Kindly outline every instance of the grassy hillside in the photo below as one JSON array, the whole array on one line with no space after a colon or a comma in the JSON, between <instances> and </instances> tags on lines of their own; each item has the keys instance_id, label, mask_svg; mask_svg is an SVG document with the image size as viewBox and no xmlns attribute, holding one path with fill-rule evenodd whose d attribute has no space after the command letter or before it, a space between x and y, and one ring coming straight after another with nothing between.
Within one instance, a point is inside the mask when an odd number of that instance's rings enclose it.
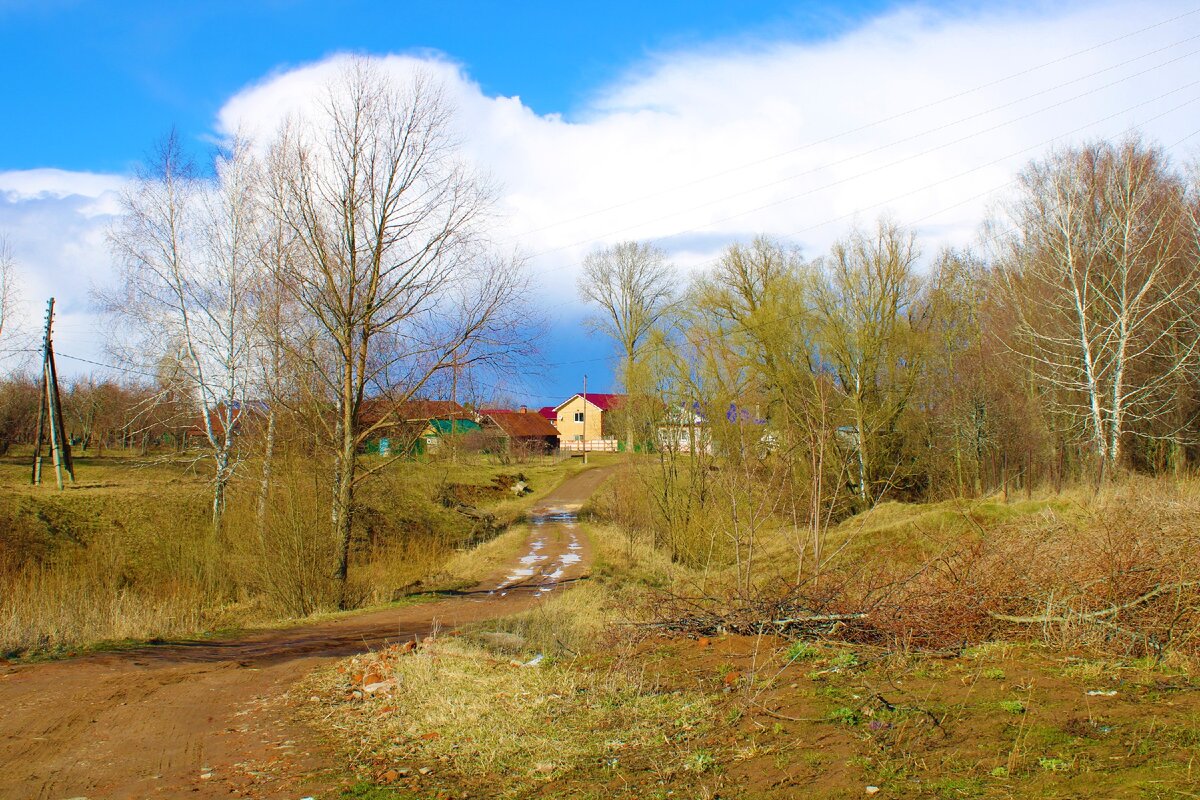
<instances>
[{"instance_id":1,"label":"grassy hillside","mask_svg":"<svg viewBox=\"0 0 1200 800\"><path fill-rule=\"evenodd\" d=\"M318 466L300 461L277 464L266 528L260 530L255 513L257 466L247 462L232 489L222 531L211 530L211 495L202 464L170 459L77 459L77 483L60 492L52 484L32 487L25 459L8 458L0 468L0 654L55 652L99 641L189 635L217 629L256 624L329 610L334 596L325 476ZM504 466L476 457L453 462L388 462L360 491L351 577L353 596L361 606L388 602L408 591L457 585L473 576L446 570L459 550L485 542L522 517L528 507L582 465L576 460ZM517 497L493 479L524 477L532 493Z\"/></svg>"},{"instance_id":2,"label":"grassy hillside","mask_svg":"<svg viewBox=\"0 0 1200 800\"><path fill-rule=\"evenodd\" d=\"M1100 637L1080 619L1068 626L1000 624L972 641L973 628L957 629L958 645L929 648L896 637L856 642L854 629L835 626L752 634L691 630L671 613L709 597L709 605L730 611L747 598L714 595L730 578L730 567L690 568L613 524L594 520L585 525L597 553L592 580L520 615L477 625L409 653L381 653L318 674L304 687L305 709L343 748L354 786L344 796L396 800L442 796L533 797L630 797L814 798L1191 797L1200 789L1195 769L1200 715L1194 632L1195 595L1180 592L1170 601L1175 639L1148 653L1109 626ZM916 505L886 504L830 530L831 575L926 574L949 552L965 552L998 577L1004 595L1044 591L1082 603L1111 604L1122 574L1141 576L1180 561L1175 547L1194 541L1200 496L1193 483L1134 481L1097 493L1082 491L1005 504L1001 499ZM410 696L355 698L353 680L368 664L412 687L429 687ZM1151 600L1101 620L1158 635ZM931 613L925 592L938 584L914 582L922 591L893 596L897 612ZM782 558L790 551L785 527L764 532L762 544ZM943 574L966 597L979 589L957 565ZM958 621L945 604L932 607L952 632Z\"/></svg>"}]
</instances>

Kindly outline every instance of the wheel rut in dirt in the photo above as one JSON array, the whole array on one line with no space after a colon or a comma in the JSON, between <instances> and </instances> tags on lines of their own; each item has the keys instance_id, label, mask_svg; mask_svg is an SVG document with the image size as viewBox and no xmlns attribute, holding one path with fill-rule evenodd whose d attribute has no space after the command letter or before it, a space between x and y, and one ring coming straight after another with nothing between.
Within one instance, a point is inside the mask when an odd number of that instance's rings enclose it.
<instances>
[{"instance_id":1,"label":"wheel rut in dirt","mask_svg":"<svg viewBox=\"0 0 1200 800\"><path fill-rule=\"evenodd\" d=\"M609 474L607 469L593 469L572 476L540 502L531 515L531 532L519 559L478 586L428 604L365 613L327 622L263 631L228 639L154 645L43 664L0 667L0 798L47 800L164 797L319 797L331 784L332 760L310 730L291 721L286 705L287 690L313 669L328 661L467 623L522 611L585 576L591 558L589 542L576 529L572 516Z\"/></svg>"}]
</instances>

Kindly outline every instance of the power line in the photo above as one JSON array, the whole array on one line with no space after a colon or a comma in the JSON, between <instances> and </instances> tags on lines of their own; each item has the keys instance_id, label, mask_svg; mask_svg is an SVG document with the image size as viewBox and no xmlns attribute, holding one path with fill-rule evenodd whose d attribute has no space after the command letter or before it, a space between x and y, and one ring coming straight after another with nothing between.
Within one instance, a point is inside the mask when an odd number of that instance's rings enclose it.
<instances>
[{"instance_id":1,"label":"power line","mask_svg":"<svg viewBox=\"0 0 1200 800\"><path fill-rule=\"evenodd\" d=\"M871 209L881 207L1009 159L1025 152L1043 147L1059 138L1068 136L1142 106L1156 101L1200 82L1196 81L1047 140L949 177L845 214L833 217L782 236L781 238L788 239L833 223L851 218ZM994 193L1015 183L1017 179L1010 179L1004 183L928 214L909 223L911 227L953 209ZM57 355L63 358L124 373L158 379L155 374L71 355L60 351ZM576 360L544 363L545 367L551 368L617 361L621 356L612 355ZM519 391L523 396L544 399L557 399L558 395L541 394L520 389L509 389L499 384L479 384L479 388L494 391ZM1154 121L1200 100L1197 96L1144 121L1140 125ZM1198 128L1166 148L1172 150L1200 133ZM801 315L786 315L760 324L763 326L794 318ZM980 243L985 244L1011 232L1011 228ZM703 263L698 267L712 266L719 262L719 257ZM663 345L648 352L657 352L668 349L671 345ZM1135 131L1136 125L1130 127L1127 132Z\"/></svg>"},{"instance_id":2,"label":"power line","mask_svg":"<svg viewBox=\"0 0 1200 800\"><path fill-rule=\"evenodd\" d=\"M906 226L910 228L918 224L964 204L989 195L1016 183L1018 179L1013 178L1000 185L909 222ZM881 205L886 205L907 195L901 195L891 200L858 209L854 212L827 220L783 237L788 238L832 222L842 220ZM614 363L623 357L617 354L565 362L547 363L546 367L577 366L605 361ZM792 314L780 315L753 325L740 327L742 331L749 331L799 318L807 314L808 310ZM977 246L984 247L997 240L1016 232L1016 227L1010 227L979 241ZM1153 121L1198 101L1200 97L1196 97L1146 120L1142 124ZM674 345L669 342L661 345L644 350L643 354L651 354L673 349ZM1174 149L1184 142L1200 134L1199 128L1173 143L1167 150ZM1136 130L1138 124L1126 129L1126 134ZM714 265L719 262L719 258L705 263L709 265ZM924 190L927 186L906 194L912 194ZM707 337L709 341L715 341L714 337ZM1044 146L1043 142L1033 148ZM1069 136L1076 130L1063 135Z\"/></svg>"},{"instance_id":3,"label":"power line","mask_svg":"<svg viewBox=\"0 0 1200 800\"><path fill-rule=\"evenodd\" d=\"M960 144L1036 114L1063 105L1059 103L959 138L894 160L882 165L808 189L804 191L685 229L654 237L652 241L662 241L690 233L695 233L725 222L815 194L935 153L945 148ZM677 212L608 233L603 236L580 241L532 254L532 258L575 247L649 224L721 203L728 198L722 198L681 212ZM1057 135L1046 141L1052 142L1064 136L1068 136L1194 86L1200 81L1192 81L1148 100L1129 106L1116 113L1093 121L1063 134ZM809 170L801 175L814 172L852 160L859 156L853 156ZM548 267L537 272L544 273L561 267ZM884 145L866 153L876 152L892 145ZM1173 60L1176 61L1200 51L1193 52ZM768 186L787 181L791 178L774 182ZM1015 155L1034 148L1024 148ZM757 189L731 196L741 196ZM959 174L966 175L974 169ZM989 162L986 167L997 162Z\"/></svg>"},{"instance_id":4,"label":"power line","mask_svg":"<svg viewBox=\"0 0 1200 800\"><path fill-rule=\"evenodd\" d=\"M789 239L832 223L852 218L865 211L885 206L905 198L928 190L1023 154L1046 147L1059 139L1073 135L1093 126L1111 120L1137 108L1156 102L1200 83L1200 79L1174 89L1063 133L948 177L938 180L872 205L858 208L851 212L833 217L781 236L780 238ZM1127 132L1175 112L1200 100L1199 96L1186 101L1130 127ZM1012 179L977 196L941 209L923 217L919 222L1012 184ZM568 362L550 363L547 367L566 366L605 360L609 357ZM720 256L697 265L694 269L702 269L719 264ZM795 198L786 198L756 209L777 205Z\"/></svg>"},{"instance_id":5,"label":"power line","mask_svg":"<svg viewBox=\"0 0 1200 800\"><path fill-rule=\"evenodd\" d=\"M649 194L507 237L511 241L561 225L577 221L659 197L746 169L763 164L898 120L1055 65L1183 19L1200 12L1200 7L1131 32L1118 36L1032 67L1027 68L944 97L802 145L692 180L668 189L659 190ZM1117 68L1186 42L1196 37L1190 37L1110 67L1094 72L1056 88Z\"/></svg>"},{"instance_id":6,"label":"power line","mask_svg":"<svg viewBox=\"0 0 1200 800\"><path fill-rule=\"evenodd\" d=\"M892 197L887 200L857 209L853 212L830 218L788 234L784 234L782 238L791 238L835 222L852 218L861 212L886 206L900 200L973 173L1004 162L1021 155L1047 147L1062 138L1071 136L1095 125L1111 120L1135 108L1155 102L1183 90L1200 84L1198 80L1113 114L1038 143L1009 153L993 160L940 180ZM1195 103L1200 100L1198 95L1161 113L1142 121L1138 127L1154 121ZM991 193L1011 184L1014 180L1010 180L982 194L938 211L928 217Z\"/></svg>"},{"instance_id":7,"label":"power line","mask_svg":"<svg viewBox=\"0 0 1200 800\"><path fill-rule=\"evenodd\" d=\"M68 354L61 352L57 352L58 356L74 361L85 363L115 371L138 375L157 379L159 376L155 374L116 365L103 363L89 359Z\"/></svg>"},{"instance_id":8,"label":"power line","mask_svg":"<svg viewBox=\"0 0 1200 800\"><path fill-rule=\"evenodd\" d=\"M148 372L93 360L60 352L56 352L59 357L119 372L156 379L160 376ZM541 399L560 399L559 395L540 394L522 389L509 388L497 383L477 383L477 388L494 392L512 391L526 397L531 397Z\"/></svg>"}]
</instances>

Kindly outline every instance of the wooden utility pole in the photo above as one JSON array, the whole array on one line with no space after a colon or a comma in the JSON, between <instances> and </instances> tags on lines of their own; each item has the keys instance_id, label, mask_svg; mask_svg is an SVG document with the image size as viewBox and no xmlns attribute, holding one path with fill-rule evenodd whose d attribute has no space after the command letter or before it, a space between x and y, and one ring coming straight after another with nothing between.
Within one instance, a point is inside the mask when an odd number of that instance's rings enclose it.
<instances>
[{"instance_id":1,"label":"wooden utility pole","mask_svg":"<svg viewBox=\"0 0 1200 800\"><path fill-rule=\"evenodd\" d=\"M583 426L582 446L583 454L583 464L587 465L588 461L587 456L587 430L586 426L587 420L587 414L586 414L588 402L587 395L587 377L585 373L583 376L583 420L582 418Z\"/></svg>"},{"instance_id":2,"label":"wooden utility pole","mask_svg":"<svg viewBox=\"0 0 1200 800\"><path fill-rule=\"evenodd\" d=\"M47 306L43 348L42 383L41 387L35 448L32 470L32 484L41 484L42 448L45 430L48 428L50 450L55 468L57 485L60 490L64 488L63 474L65 470L71 482L75 483L75 478L69 442L67 441L57 378L52 339L52 327L54 307L54 298L49 299Z\"/></svg>"},{"instance_id":3,"label":"wooden utility pole","mask_svg":"<svg viewBox=\"0 0 1200 800\"><path fill-rule=\"evenodd\" d=\"M456 418L454 409L457 404L457 389L459 369L459 353L457 347L453 354L452 371L451 404L449 415L449 431L445 439L450 449L452 463L457 463L457 441Z\"/></svg>"}]
</instances>

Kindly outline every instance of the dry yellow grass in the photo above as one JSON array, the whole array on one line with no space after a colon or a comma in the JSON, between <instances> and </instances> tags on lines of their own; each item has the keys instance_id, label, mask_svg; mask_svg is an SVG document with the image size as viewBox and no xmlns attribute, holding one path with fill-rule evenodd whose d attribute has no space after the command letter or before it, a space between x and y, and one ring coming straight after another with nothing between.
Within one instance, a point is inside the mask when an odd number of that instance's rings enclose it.
<instances>
[{"instance_id":1,"label":"dry yellow grass","mask_svg":"<svg viewBox=\"0 0 1200 800\"><path fill-rule=\"evenodd\" d=\"M0 463L0 656L61 652L112 640L186 636L229 627L253 626L329 611L336 605L337 588L333 580L334 549L329 535L320 465L299 461L278 463L267 527L260 533L255 522L253 464L244 465L243 478L233 488L223 530L215 537L209 523L209 495L205 481L183 462L143 462L130 459L79 460L79 483L65 491L28 485L27 465L12 459ZM489 497L483 510L493 515L499 528L520 518L529 506L581 466L575 462L506 466L465 458L459 463L394 462L364 489L349 591L358 605L369 606L390 602L419 580L442 574L431 588L448 588L477 580L516 546L523 534L519 529L486 543L480 552L459 551L476 536L471 518L437 503L438 486L448 482L486 486L496 474L524 471L535 492L524 498Z\"/></svg>"},{"instance_id":2,"label":"dry yellow grass","mask_svg":"<svg viewBox=\"0 0 1200 800\"><path fill-rule=\"evenodd\" d=\"M451 780L481 787L489 797L529 796L551 781L587 774L614 777L627 769L654 769L665 781L700 764L693 742L706 735L716 720L711 702L697 693L661 691L641 674L614 667L585 668L549 660L525 667L485 647L450 638L430 642L411 655L388 651L344 662L341 671L327 670L318 673L296 693L316 699L309 706L315 721L363 758L362 777L370 779L422 769L434 772L429 780ZM368 679L392 683L361 700L351 693L361 689L364 671Z\"/></svg>"}]
</instances>

